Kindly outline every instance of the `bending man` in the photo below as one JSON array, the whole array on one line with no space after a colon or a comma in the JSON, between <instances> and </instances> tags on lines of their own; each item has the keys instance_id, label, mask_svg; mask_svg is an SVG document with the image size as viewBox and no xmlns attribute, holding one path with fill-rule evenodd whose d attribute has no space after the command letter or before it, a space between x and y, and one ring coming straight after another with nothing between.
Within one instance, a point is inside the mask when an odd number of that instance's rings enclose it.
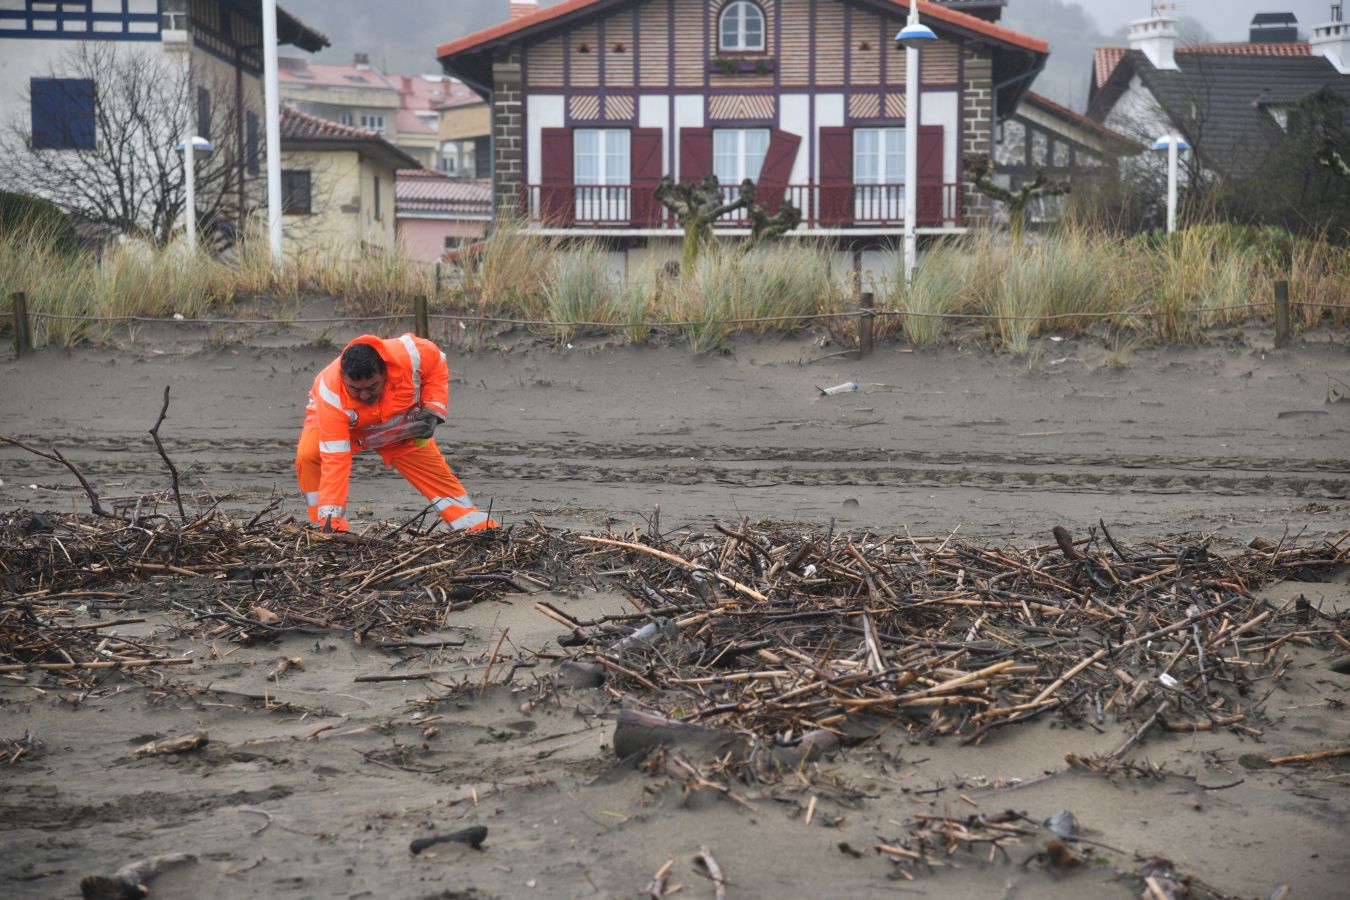
<instances>
[{"instance_id":1,"label":"bending man","mask_svg":"<svg viewBox=\"0 0 1350 900\"><path fill-rule=\"evenodd\" d=\"M310 391L306 415L297 450L296 467L300 487L305 496L309 520L334 531L347 531L346 507L353 452L374 450L425 496L451 528L473 531L498 526L477 508L432 439L434 428L446 419L450 377L444 353L431 341L406 333L399 338L383 339L367 334L348 343L342 354L317 375Z\"/></svg>"}]
</instances>

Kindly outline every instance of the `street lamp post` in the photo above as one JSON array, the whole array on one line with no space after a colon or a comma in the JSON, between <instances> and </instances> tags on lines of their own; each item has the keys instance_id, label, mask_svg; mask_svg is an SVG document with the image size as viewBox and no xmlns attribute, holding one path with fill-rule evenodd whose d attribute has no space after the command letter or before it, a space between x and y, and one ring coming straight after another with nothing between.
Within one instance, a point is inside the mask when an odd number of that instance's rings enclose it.
<instances>
[{"instance_id":1,"label":"street lamp post","mask_svg":"<svg viewBox=\"0 0 1350 900\"><path fill-rule=\"evenodd\" d=\"M906 54L905 161L904 274L906 287L912 282L917 257L916 234L916 222L918 211L917 159L918 155L920 48L937 40L936 33L919 21L918 2L910 0L907 23L895 37L897 48L904 47Z\"/></svg>"},{"instance_id":2,"label":"street lamp post","mask_svg":"<svg viewBox=\"0 0 1350 900\"><path fill-rule=\"evenodd\" d=\"M272 262L279 268L283 262L282 210L280 146L280 110L277 49L277 11L276 0L262 0L264 84L264 106L266 125L266 166L268 241Z\"/></svg>"},{"instance_id":3,"label":"street lamp post","mask_svg":"<svg viewBox=\"0 0 1350 900\"><path fill-rule=\"evenodd\" d=\"M193 135L190 126L183 141L177 145L177 150L183 155L185 194L185 230L187 246L190 252L195 252L197 243L195 188L195 166L197 159L213 152L213 145L205 138Z\"/></svg>"},{"instance_id":4,"label":"street lamp post","mask_svg":"<svg viewBox=\"0 0 1350 900\"><path fill-rule=\"evenodd\" d=\"M1190 149L1189 144L1181 137L1172 132L1161 137L1151 146L1154 151L1166 150L1168 155L1167 214L1167 233L1173 233L1176 229L1178 189L1178 168L1179 154Z\"/></svg>"}]
</instances>

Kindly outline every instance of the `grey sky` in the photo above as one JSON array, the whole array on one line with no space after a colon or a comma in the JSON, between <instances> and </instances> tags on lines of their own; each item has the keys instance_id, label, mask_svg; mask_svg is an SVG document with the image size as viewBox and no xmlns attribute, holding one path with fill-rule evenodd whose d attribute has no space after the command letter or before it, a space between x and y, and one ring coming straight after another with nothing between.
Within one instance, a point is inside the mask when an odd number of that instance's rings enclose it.
<instances>
[{"instance_id":1,"label":"grey sky","mask_svg":"<svg viewBox=\"0 0 1350 900\"><path fill-rule=\"evenodd\" d=\"M1291 12L1298 18L1301 32L1306 37L1312 27L1330 20L1330 0L1181 0L1176 3L1178 14L1199 20L1217 41L1242 41L1247 35L1252 15L1262 12ZM1080 0L1080 4L1107 34L1128 26L1132 20L1148 17L1150 10L1150 0ZM1020 0L1010 0L1008 9L1014 11Z\"/></svg>"}]
</instances>

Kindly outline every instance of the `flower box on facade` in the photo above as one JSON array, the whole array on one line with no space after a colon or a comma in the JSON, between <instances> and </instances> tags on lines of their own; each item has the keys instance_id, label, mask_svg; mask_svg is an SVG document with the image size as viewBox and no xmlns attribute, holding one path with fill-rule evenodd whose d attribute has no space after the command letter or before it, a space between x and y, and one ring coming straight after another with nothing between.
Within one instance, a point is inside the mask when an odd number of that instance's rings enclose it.
<instances>
[{"instance_id":1,"label":"flower box on facade","mask_svg":"<svg viewBox=\"0 0 1350 900\"><path fill-rule=\"evenodd\" d=\"M711 62L708 69L710 73L730 76L737 75L761 75L772 74L776 68L776 59L768 57L740 58L736 57L719 57Z\"/></svg>"}]
</instances>

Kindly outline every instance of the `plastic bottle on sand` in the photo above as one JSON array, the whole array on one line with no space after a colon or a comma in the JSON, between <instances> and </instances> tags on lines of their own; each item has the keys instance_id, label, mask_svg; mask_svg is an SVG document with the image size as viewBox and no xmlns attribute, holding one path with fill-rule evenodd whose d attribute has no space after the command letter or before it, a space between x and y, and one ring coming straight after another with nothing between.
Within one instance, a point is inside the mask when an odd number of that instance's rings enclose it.
<instances>
[{"instance_id":1,"label":"plastic bottle on sand","mask_svg":"<svg viewBox=\"0 0 1350 900\"><path fill-rule=\"evenodd\" d=\"M857 382L847 382L827 388L817 388L821 391L822 395L831 396L860 390Z\"/></svg>"}]
</instances>

